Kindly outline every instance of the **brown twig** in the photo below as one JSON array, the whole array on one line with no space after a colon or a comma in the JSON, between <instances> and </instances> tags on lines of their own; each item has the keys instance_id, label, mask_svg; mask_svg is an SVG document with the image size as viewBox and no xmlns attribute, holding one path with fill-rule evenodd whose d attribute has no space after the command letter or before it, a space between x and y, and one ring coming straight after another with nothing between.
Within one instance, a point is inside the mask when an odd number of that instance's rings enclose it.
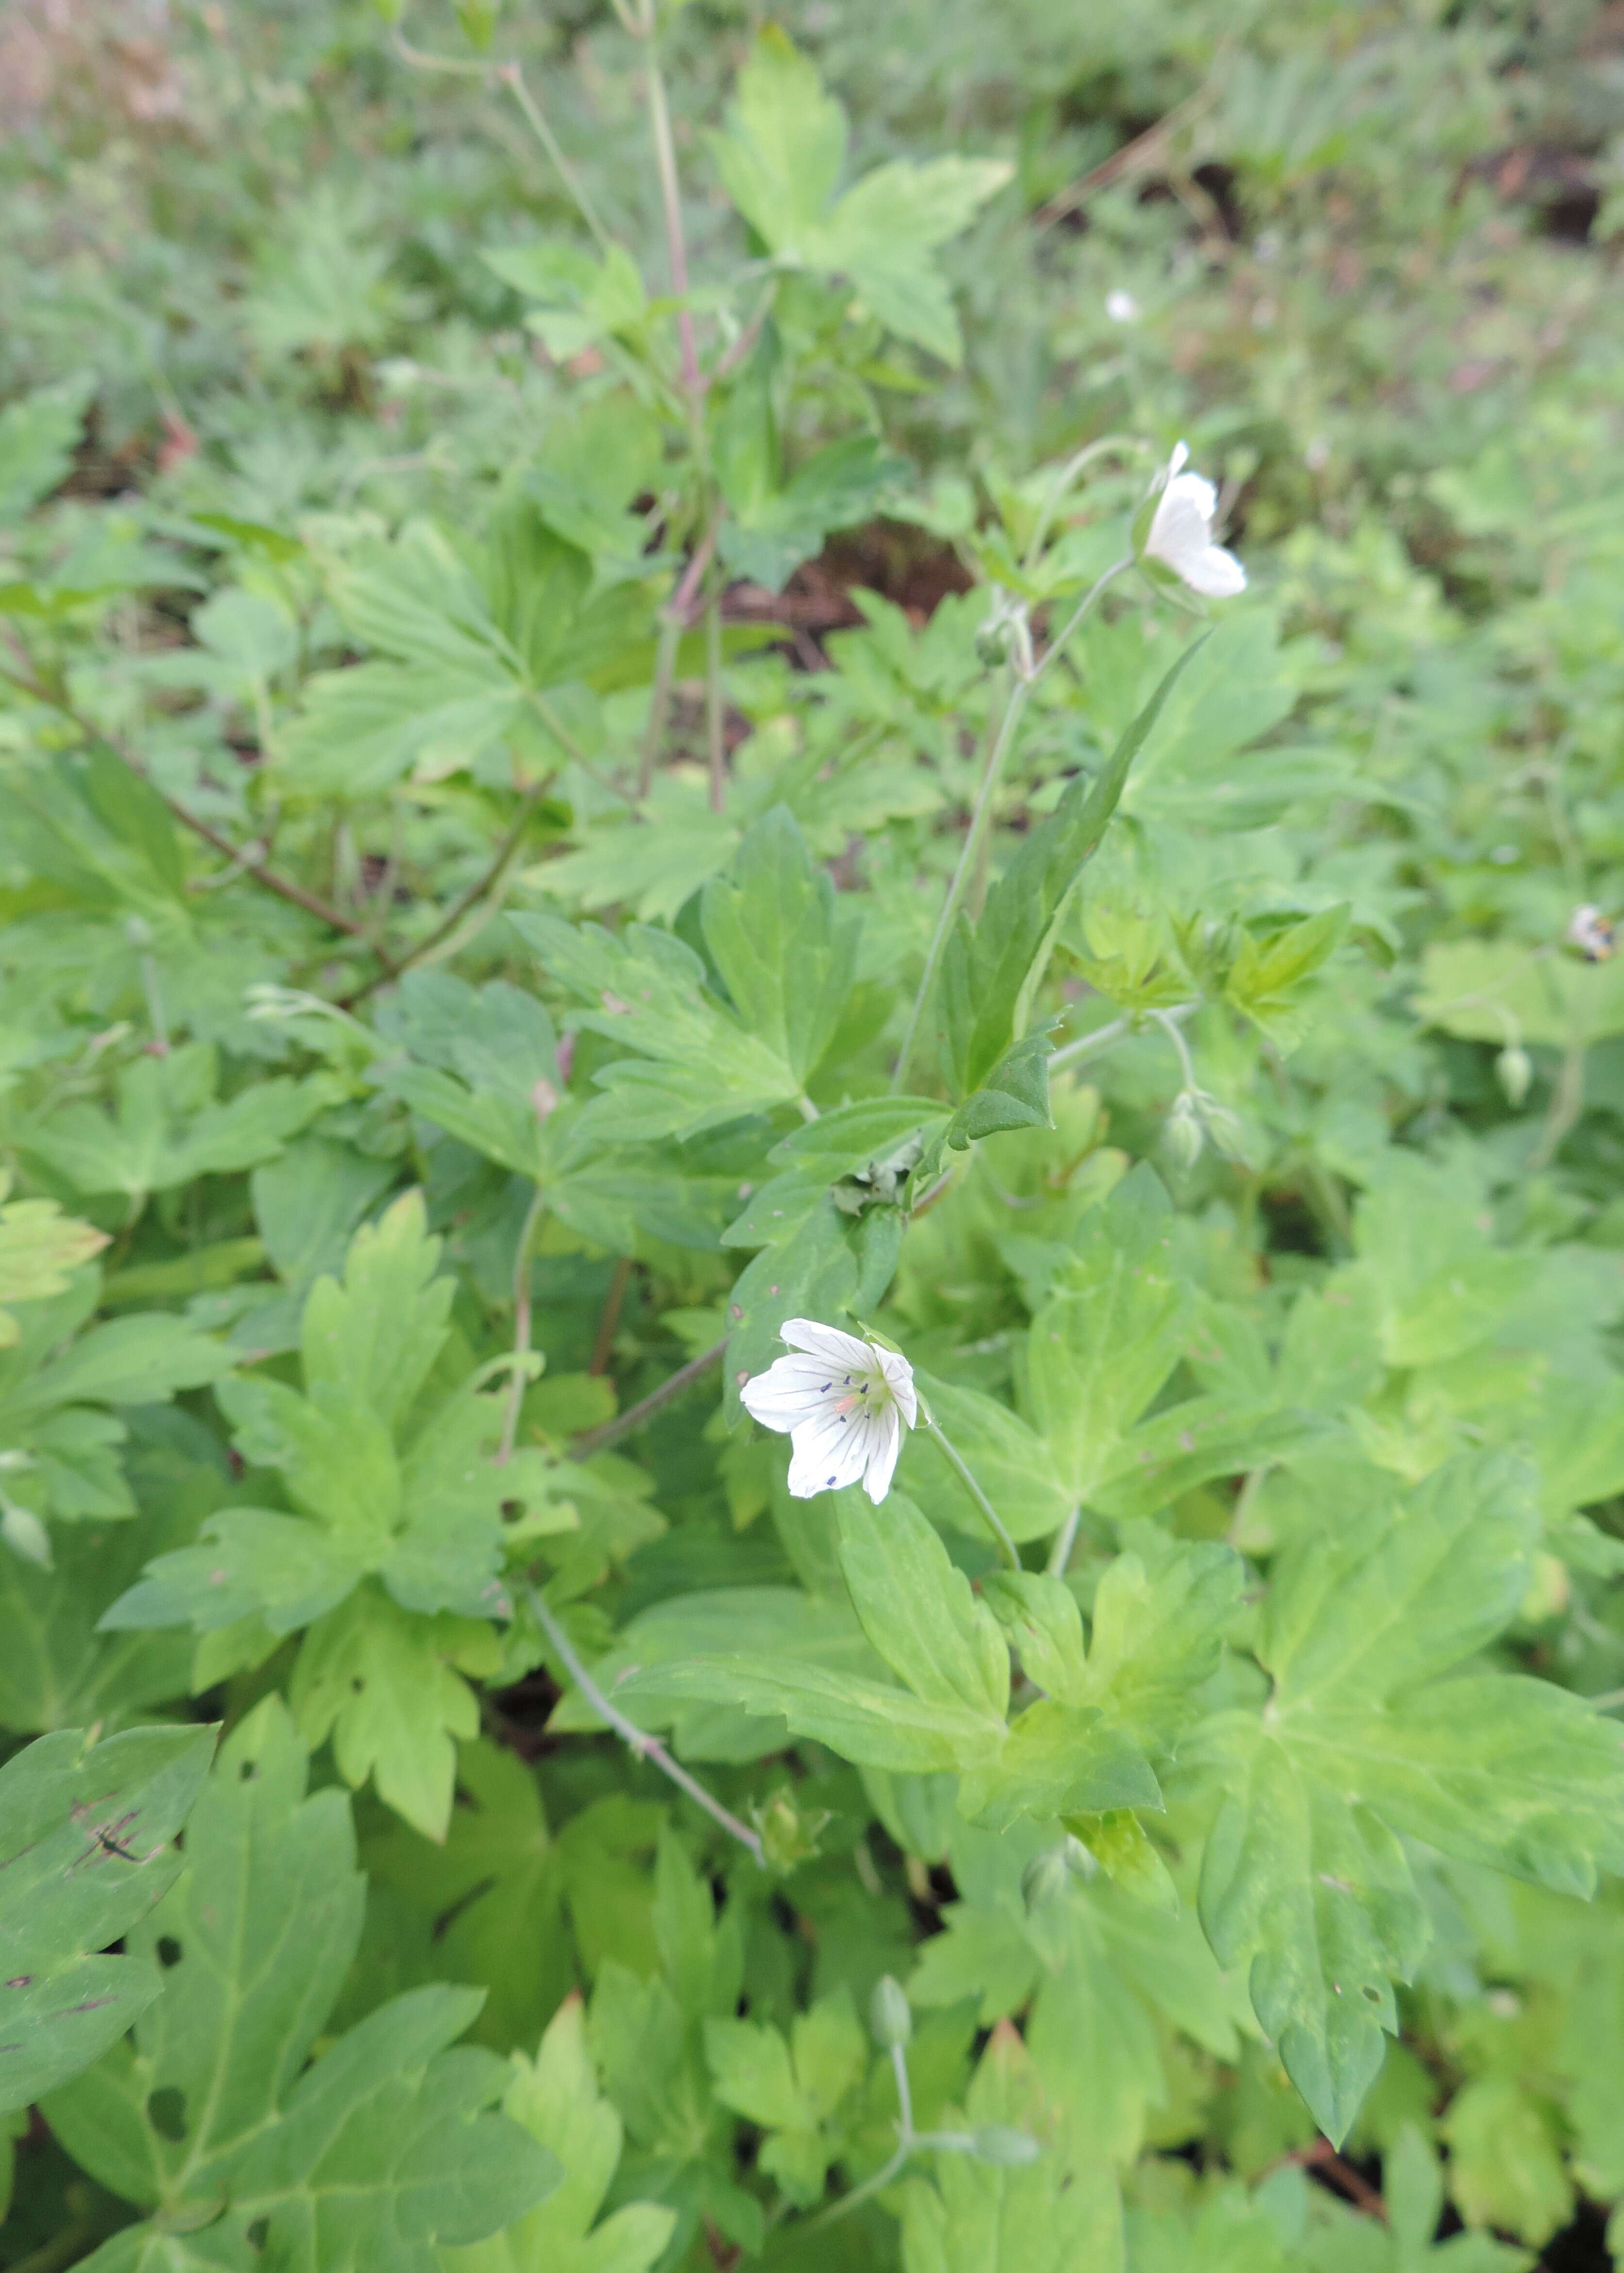
<instances>
[{"instance_id":1,"label":"brown twig","mask_svg":"<svg viewBox=\"0 0 1624 2273\"><path fill-rule=\"evenodd\" d=\"M621 1257L616 1261L598 1322L588 1371L591 1376L601 1376L606 1371L632 1267L630 1257Z\"/></svg>"},{"instance_id":2,"label":"brown twig","mask_svg":"<svg viewBox=\"0 0 1624 2273\"><path fill-rule=\"evenodd\" d=\"M1321 2136L1309 2146L1295 2151L1285 2159L1320 2171L1359 2210L1385 2223L1387 2217L1387 2205L1380 2193L1332 2147L1329 2141Z\"/></svg>"},{"instance_id":3,"label":"brown twig","mask_svg":"<svg viewBox=\"0 0 1624 2273\"><path fill-rule=\"evenodd\" d=\"M1211 100L1214 91L1211 77L1190 97L1037 209L1033 220L1040 226L1049 226L1080 208L1097 191L1106 188L1145 162L1179 127L1187 123Z\"/></svg>"},{"instance_id":4,"label":"brown twig","mask_svg":"<svg viewBox=\"0 0 1624 2273\"><path fill-rule=\"evenodd\" d=\"M379 959L387 976L392 969L389 958L371 937L367 926L269 866L267 856L253 845L240 846L155 783L134 753L116 736L79 710L64 694L58 694L34 676L24 654L25 671L0 670L0 678L72 723L88 738L100 743L152 788L174 819L267 890L332 927L362 941ZM19 644L8 629L5 638L14 655L19 653Z\"/></svg>"},{"instance_id":5,"label":"brown twig","mask_svg":"<svg viewBox=\"0 0 1624 2273\"><path fill-rule=\"evenodd\" d=\"M525 789L514 819L488 866L425 936L394 959L385 959L385 966L342 999L339 1007L349 1010L386 982L392 981L419 963L451 936L466 915L498 887L519 849L530 813L545 784L537 780Z\"/></svg>"},{"instance_id":6,"label":"brown twig","mask_svg":"<svg viewBox=\"0 0 1624 2273\"><path fill-rule=\"evenodd\" d=\"M583 1459L628 1435L687 1390L719 1362L728 1345L726 1337L689 1362L652 1392L615 1418L578 1437L570 1448L568 1457L576 1460Z\"/></svg>"}]
</instances>

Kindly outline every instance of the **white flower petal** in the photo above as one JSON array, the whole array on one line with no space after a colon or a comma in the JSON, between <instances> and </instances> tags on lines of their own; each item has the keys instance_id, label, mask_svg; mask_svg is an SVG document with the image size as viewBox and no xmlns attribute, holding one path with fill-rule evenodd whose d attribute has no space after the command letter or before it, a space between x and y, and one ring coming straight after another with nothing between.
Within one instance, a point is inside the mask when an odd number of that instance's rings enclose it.
<instances>
[{"instance_id":1,"label":"white flower petal","mask_svg":"<svg viewBox=\"0 0 1624 2273\"><path fill-rule=\"evenodd\" d=\"M763 1425L781 1432L791 1429L824 1407L831 1369L827 1364L800 1356L779 1359L765 1372L754 1377L741 1390L741 1400L748 1412Z\"/></svg>"},{"instance_id":2,"label":"white flower petal","mask_svg":"<svg viewBox=\"0 0 1624 2273\"><path fill-rule=\"evenodd\" d=\"M865 1341L842 1331L803 1317L786 1320L780 1330L780 1338L793 1349L808 1353L831 1363L838 1363L842 1369L871 1366L873 1360L872 1347Z\"/></svg>"},{"instance_id":3,"label":"white flower petal","mask_svg":"<svg viewBox=\"0 0 1624 2273\"><path fill-rule=\"evenodd\" d=\"M917 1422L917 1400L911 1364L899 1354L876 1347L875 1353L883 1378L907 1426L912 1429Z\"/></svg>"},{"instance_id":4,"label":"white flower petal","mask_svg":"<svg viewBox=\"0 0 1624 2273\"><path fill-rule=\"evenodd\" d=\"M1246 589L1247 576L1243 566L1232 552L1215 545L1209 545L1202 554L1182 568L1183 579L1192 589L1207 597L1223 598L1236 596Z\"/></svg>"},{"instance_id":5,"label":"white flower petal","mask_svg":"<svg viewBox=\"0 0 1624 2273\"><path fill-rule=\"evenodd\" d=\"M1205 503L1196 491L1211 489L1197 476L1186 476L1169 486L1158 503L1144 547L1146 553L1162 561L1183 579L1189 569L1211 546L1212 505Z\"/></svg>"},{"instance_id":6,"label":"white flower petal","mask_svg":"<svg viewBox=\"0 0 1624 2273\"><path fill-rule=\"evenodd\" d=\"M877 1433L878 1441L869 1449L863 1485L873 1504L881 1504L889 1490L899 1453L902 1430L897 1406L885 1407L871 1428L870 1435Z\"/></svg>"},{"instance_id":7,"label":"white flower petal","mask_svg":"<svg viewBox=\"0 0 1624 2273\"><path fill-rule=\"evenodd\" d=\"M1189 460L1190 454L1186 442L1181 439L1175 446L1170 456L1167 470L1167 476L1169 482L1178 476Z\"/></svg>"},{"instance_id":8,"label":"white flower petal","mask_svg":"<svg viewBox=\"0 0 1624 2273\"><path fill-rule=\"evenodd\" d=\"M831 1424L812 1424L793 1432L793 1452L786 1482L791 1496L805 1498L828 1489L841 1489L861 1481L868 1460L868 1429L861 1420L836 1421Z\"/></svg>"}]
</instances>

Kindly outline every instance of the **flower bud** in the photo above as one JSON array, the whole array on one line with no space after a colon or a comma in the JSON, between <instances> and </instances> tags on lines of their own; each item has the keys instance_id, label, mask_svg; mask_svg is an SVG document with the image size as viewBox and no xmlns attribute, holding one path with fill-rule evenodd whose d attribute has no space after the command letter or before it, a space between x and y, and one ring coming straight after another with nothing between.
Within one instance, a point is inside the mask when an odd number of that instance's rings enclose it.
<instances>
[{"instance_id":1,"label":"flower bud","mask_svg":"<svg viewBox=\"0 0 1624 2273\"><path fill-rule=\"evenodd\" d=\"M6 1500L0 1500L0 1541L19 1557L47 1571L53 1567L49 1536L40 1519L30 1510Z\"/></svg>"},{"instance_id":2,"label":"flower bud","mask_svg":"<svg viewBox=\"0 0 1624 2273\"><path fill-rule=\"evenodd\" d=\"M912 2037L912 2015L908 1999L898 1981L886 1974L876 1984L870 2005L871 2030L877 2044L887 2052L906 2047Z\"/></svg>"},{"instance_id":3,"label":"flower bud","mask_svg":"<svg viewBox=\"0 0 1624 2273\"><path fill-rule=\"evenodd\" d=\"M1511 1043L1502 1050L1495 1060L1495 1073L1507 1100L1515 1108L1520 1107L1527 1097L1533 1078L1533 1065L1527 1052L1520 1044Z\"/></svg>"},{"instance_id":4,"label":"flower bud","mask_svg":"<svg viewBox=\"0 0 1624 2273\"><path fill-rule=\"evenodd\" d=\"M1066 1846L1064 1842L1034 1855L1026 1864L1022 1879L1023 1898L1028 1916L1046 1908L1064 1893L1071 1876Z\"/></svg>"},{"instance_id":5,"label":"flower bud","mask_svg":"<svg viewBox=\"0 0 1624 2273\"><path fill-rule=\"evenodd\" d=\"M1177 1099L1165 1124L1164 1136L1169 1152L1177 1166L1186 1172L1192 1169L1200 1158L1205 1140L1199 1106L1192 1093L1185 1090Z\"/></svg>"}]
</instances>

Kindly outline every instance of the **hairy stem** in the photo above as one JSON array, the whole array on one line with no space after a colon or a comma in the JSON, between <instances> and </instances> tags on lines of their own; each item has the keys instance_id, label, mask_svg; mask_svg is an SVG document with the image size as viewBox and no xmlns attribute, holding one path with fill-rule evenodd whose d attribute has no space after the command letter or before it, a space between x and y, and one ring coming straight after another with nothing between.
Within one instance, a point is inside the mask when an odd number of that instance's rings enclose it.
<instances>
[{"instance_id":1,"label":"hairy stem","mask_svg":"<svg viewBox=\"0 0 1624 2273\"><path fill-rule=\"evenodd\" d=\"M1074 634L1112 581L1133 564L1126 555L1109 567L1086 593L1032 671L1013 683L996 731L990 736L989 754L966 836L934 932L918 992L913 1005L891 1084L893 1094L904 1090L921 1025L934 991L949 936L979 859L981 837L990 821L993 796L1005 761L1033 692L1057 661Z\"/></svg>"},{"instance_id":2,"label":"hairy stem","mask_svg":"<svg viewBox=\"0 0 1624 2273\"><path fill-rule=\"evenodd\" d=\"M515 1442L524 1392L529 1381L532 1317L530 1272L534 1241L545 1207L545 1188L538 1183L525 1216L515 1254L513 1283L515 1317L515 1339L512 1369L501 1437L495 1460L496 1466L505 1466L511 1457Z\"/></svg>"},{"instance_id":3,"label":"hairy stem","mask_svg":"<svg viewBox=\"0 0 1624 2273\"><path fill-rule=\"evenodd\" d=\"M608 255L615 243L598 214L582 179L566 158L538 103L527 86L518 61L508 61L497 67L497 77L508 88L602 252Z\"/></svg>"},{"instance_id":4,"label":"hairy stem","mask_svg":"<svg viewBox=\"0 0 1624 2273\"><path fill-rule=\"evenodd\" d=\"M689 280L676 158L663 75L659 62L652 0L645 0L642 34L644 48L646 99L658 175L673 298L678 301L677 321L682 388L695 401L703 391L692 315L688 304Z\"/></svg>"},{"instance_id":5,"label":"hairy stem","mask_svg":"<svg viewBox=\"0 0 1624 2273\"><path fill-rule=\"evenodd\" d=\"M920 1405L921 1417L949 1463L970 1493L995 1539L1002 1557L1011 1569L1019 1571L1023 1567L1018 1548L973 1472L943 1430L938 1421L921 1399Z\"/></svg>"},{"instance_id":6,"label":"hairy stem","mask_svg":"<svg viewBox=\"0 0 1624 2273\"><path fill-rule=\"evenodd\" d=\"M767 1867L760 1835L733 1814L655 1738L613 1706L590 1675L569 1641L567 1632L539 1590L531 1588L527 1595L532 1612L568 1675L590 1707L639 1758L650 1761L748 1851L760 1869Z\"/></svg>"}]
</instances>

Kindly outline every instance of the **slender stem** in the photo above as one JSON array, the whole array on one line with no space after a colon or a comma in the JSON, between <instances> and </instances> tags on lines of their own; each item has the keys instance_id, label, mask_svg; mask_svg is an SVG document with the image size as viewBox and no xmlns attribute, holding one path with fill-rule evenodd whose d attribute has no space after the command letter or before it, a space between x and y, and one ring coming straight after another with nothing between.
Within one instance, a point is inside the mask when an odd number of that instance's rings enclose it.
<instances>
[{"instance_id":1,"label":"slender stem","mask_svg":"<svg viewBox=\"0 0 1624 2273\"><path fill-rule=\"evenodd\" d=\"M1055 1540L1047 1566L1049 1575L1061 1578L1064 1577L1076 1541L1081 1519L1081 1505L1079 1502L1072 1507Z\"/></svg>"},{"instance_id":2,"label":"slender stem","mask_svg":"<svg viewBox=\"0 0 1624 2273\"><path fill-rule=\"evenodd\" d=\"M11 2273L60 2273L76 2262L94 2236L94 2224L76 2222L49 2239L25 2257L14 2262Z\"/></svg>"},{"instance_id":3,"label":"slender stem","mask_svg":"<svg viewBox=\"0 0 1624 2273\"><path fill-rule=\"evenodd\" d=\"M1542 1170L1551 1164L1583 1110L1584 1096L1585 1049L1583 1044L1574 1043L1565 1049L1540 1140L1530 1161L1530 1170Z\"/></svg>"},{"instance_id":4,"label":"slender stem","mask_svg":"<svg viewBox=\"0 0 1624 2273\"><path fill-rule=\"evenodd\" d=\"M711 811L719 815L726 808L726 791L725 708L723 700L721 603L719 579L713 574L706 605L706 715L710 801Z\"/></svg>"},{"instance_id":5,"label":"slender stem","mask_svg":"<svg viewBox=\"0 0 1624 2273\"><path fill-rule=\"evenodd\" d=\"M801 2230L807 2232L837 2221L883 2190L898 2175L921 2142L916 2133L905 2046L894 2044L889 2049L898 2100L898 2145L887 2161L868 2178L813 2218Z\"/></svg>"},{"instance_id":6,"label":"slender stem","mask_svg":"<svg viewBox=\"0 0 1624 2273\"><path fill-rule=\"evenodd\" d=\"M1124 1015L1055 1051L1047 1061L1051 1073L1061 1066L1109 1046L1129 1030L1131 1021Z\"/></svg>"},{"instance_id":7,"label":"slender stem","mask_svg":"<svg viewBox=\"0 0 1624 2273\"><path fill-rule=\"evenodd\" d=\"M515 1254L513 1283L515 1317L515 1339L512 1370L501 1437L494 1463L499 1467L507 1465L514 1450L525 1388L529 1383L532 1314L530 1283L530 1266L534 1240L545 1206L545 1189L538 1182L525 1216Z\"/></svg>"},{"instance_id":8,"label":"slender stem","mask_svg":"<svg viewBox=\"0 0 1624 2273\"><path fill-rule=\"evenodd\" d=\"M1105 570L1079 604L1058 634L1050 642L1031 674L1028 687L1034 687L1058 662L1076 631L1115 579L1134 565L1132 554L1121 558Z\"/></svg>"},{"instance_id":9,"label":"slender stem","mask_svg":"<svg viewBox=\"0 0 1624 2273\"><path fill-rule=\"evenodd\" d=\"M1167 1033L1178 1056L1186 1091L1194 1093L1199 1087L1192 1059L1177 1020L1172 1013L1154 1009L1148 1014Z\"/></svg>"},{"instance_id":10,"label":"slender stem","mask_svg":"<svg viewBox=\"0 0 1624 2273\"><path fill-rule=\"evenodd\" d=\"M530 92L518 61L511 60L498 67L497 76L509 90L605 256L613 250L614 242L594 206L582 178L568 161L537 100Z\"/></svg>"},{"instance_id":11,"label":"slender stem","mask_svg":"<svg viewBox=\"0 0 1624 2273\"><path fill-rule=\"evenodd\" d=\"M590 1675L569 1641L567 1632L539 1590L531 1588L527 1595L532 1612L574 1684L591 1707L637 1756L654 1765L750 1853L760 1869L767 1866L760 1836L730 1812L655 1738L613 1706Z\"/></svg>"},{"instance_id":12,"label":"slender stem","mask_svg":"<svg viewBox=\"0 0 1624 2273\"><path fill-rule=\"evenodd\" d=\"M392 43L398 56L414 69L470 78L487 79L496 66L485 60L452 57L417 48L408 41L398 26L392 26Z\"/></svg>"},{"instance_id":13,"label":"slender stem","mask_svg":"<svg viewBox=\"0 0 1624 2273\"><path fill-rule=\"evenodd\" d=\"M728 377L748 357L760 335L771 304L771 293L737 337L703 380L706 390Z\"/></svg>"},{"instance_id":14,"label":"slender stem","mask_svg":"<svg viewBox=\"0 0 1624 2273\"><path fill-rule=\"evenodd\" d=\"M1025 558L1025 565L1029 570L1036 563L1057 510L1079 475L1095 458L1113 453L1121 455L1145 454L1148 446L1132 437L1108 436L1084 446L1061 468L1048 492Z\"/></svg>"},{"instance_id":15,"label":"slender stem","mask_svg":"<svg viewBox=\"0 0 1624 2273\"><path fill-rule=\"evenodd\" d=\"M591 1376L602 1376L607 1369L632 1266L630 1257L621 1257L615 1263L597 1329L588 1371Z\"/></svg>"},{"instance_id":16,"label":"slender stem","mask_svg":"<svg viewBox=\"0 0 1624 2273\"><path fill-rule=\"evenodd\" d=\"M682 621L673 611L668 608L662 616L658 642L655 671L640 759L636 792L638 801L646 800L651 791L655 767L667 729L677 652L683 632Z\"/></svg>"},{"instance_id":17,"label":"slender stem","mask_svg":"<svg viewBox=\"0 0 1624 2273\"><path fill-rule=\"evenodd\" d=\"M651 788L653 774L667 727L677 653L683 632L688 627L694 601L707 573L715 549L720 514L712 517L662 613L655 674L640 764L637 794L639 800L646 799Z\"/></svg>"},{"instance_id":18,"label":"slender stem","mask_svg":"<svg viewBox=\"0 0 1624 2273\"><path fill-rule=\"evenodd\" d=\"M934 990L946 944L971 874L996 780L1027 694L1029 682L1018 682L1011 689L996 728L989 735L988 754L966 837L933 934L924 969L905 1032L891 1084L892 1093L904 1091L922 1017Z\"/></svg>"},{"instance_id":19,"label":"slender stem","mask_svg":"<svg viewBox=\"0 0 1624 2273\"><path fill-rule=\"evenodd\" d=\"M687 306L689 281L679 180L669 113L657 44L653 0L644 0L642 33L645 58L645 91L660 186L673 297L679 302L677 319L681 377L684 391L696 401L703 391L691 310Z\"/></svg>"},{"instance_id":20,"label":"slender stem","mask_svg":"<svg viewBox=\"0 0 1624 2273\"><path fill-rule=\"evenodd\" d=\"M826 2226L843 2217L889 2186L906 2166L914 2149L914 2140L910 2137L901 2140L892 2155L878 2171L797 2230L806 2233Z\"/></svg>"},{"instance_id":21,"label":"slender stem","mask_svg":"<svg viewBox=\"0 0 1624 2273\"><path fill-rule=\"evenodd\" d=\"M659 1386L615 1418L578 1437L569 1449L569 1459L581 1460L625 1437L690 1387L721 1360L728 1345L726 1338L691 1360Z\"/></svg>"},{"instance_id":22,"label":"slender stem","mask_svg":"<svg viewBox=\"0 0 1624 2273\"><path fill-rule=\"evenodd\" d=\"M378 956L387 977L395 968L389 958L372 941L367 926L270 866L264 848L252 845L242 848L154 781L132 750L79 710L68 699L32 676L0 668L0 679L69 720L90 739L100 743L151 786L174 819L267 890L340 932L362 941Z\"/></svg>"},{"instance_id":23,"label":"slender stem","mask_svg":"<svg viewBox=\"0 0 1624 2273\"><path fill-rule=\"evenodd\" d=\"M426 958L453 934L468 913L498 888L520 849L530 813L544 785L539 780L526 786L515 817L485 871L459 897L431 931L343 998L342 1007L349 1009L387 981L391 981Z\"/></svg>"},{"instance_id":24,"label":"slender stem","mask_svg":"<svg viewBox=\"0 0 1624 2273\"><path fill-rule=\"evenodd\" d=\"M1011 1568L1019 1572L1023 1567L1018 1548L972 1471L943 1430L938 1421L921 1399L920 1405L921 1416L952 1468L973 1497L999 1547L1001 1555Z\"/></svg>"},{"instance_id":25,"label":"slender stem","mask_svg":"<svg viewBox=\"0 0 1624 2273\"><path fill-rule=\"evenodd\" d=\"M935 986L951 927L978 859L981 837L989 821L994 790L1030 696L1058 659L1073 634L1114 579L1132 565L1131 554L1112 564L1095 581L1030 673L1014 683L991 743L970 825L933 937L891 1084L893 1094L903 1091L923 1016Z\"/></svg>"},{"instance_id":26,"label":"slender stem","mask_svg":"<svg viewBox=\"0 0 1624 2273\"><path fill-rule=\"evenodd\" d=\"M910 2080L907 2068L905 2044L892 2044L890 2050L898 2102L900 2131L904 2139L912 2140L914 2134L914 2121Z\"/></svg>"}]
</instances>

